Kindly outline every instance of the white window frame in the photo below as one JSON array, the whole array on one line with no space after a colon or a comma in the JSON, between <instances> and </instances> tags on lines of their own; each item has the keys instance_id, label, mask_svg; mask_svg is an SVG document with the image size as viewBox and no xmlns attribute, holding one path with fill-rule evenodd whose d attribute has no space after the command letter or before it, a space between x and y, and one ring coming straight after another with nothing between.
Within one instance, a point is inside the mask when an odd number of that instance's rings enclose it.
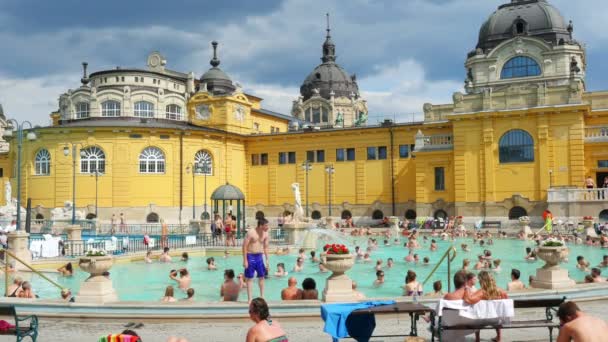
<instances>
[{"instance_id":1,"label":"white window frame","mask_svg":"<svg viewBox=\"0 0 608 342\"><path fill-rule=\"evenodd\" d=\"M199 168L194 168L197 169L196 174L203 175L205 174L209 176L213 174L213 158L210 152L206 150L199 150L195 155L194 159L195 165L199 163L200 167L200 171L198 171ZM202 164L207 163L208 167L207 172L203 172L202 165Z\"/></svg>"},{"instance_id":2,"label":"white window frame","mask_svg":"<svg viewBox=\"0 0 608 342\"><path fill-rule=\"evenodd\" d=\"M76 103L75 107L76 111L76 119L80 119L87 118L90 116L90 104L87 102L82 101L77 103Z\"/></svg>"},{"instance_id":3,"label":"white window frame","mask_svg":"<svg viewBox=\"0 0 608 342\"><path fill-rule=\"evenodd\" d=\"M96 171L100 173L105 173L105 153L100 147L96 146L92 146L81 149L80 169L80 173L89 174L94 174Z\"/></svg>"},{"instance_id":4,"label":"white window frame","mask_svg":"<svg viewBox=\"0 0 608 342\"><path fill-rule=\"evenodd\" d=\"M36 153L35 160L35 175L40 176L46 176L50 175L51 159L51 155L47 149L41 149Z\"/></svg>"},{"instance_id":5,"label":"white window frame","mask_svg":"<svg viewBox=\"0 0 608 342\"><path fill-rule=\"evenodd\" d=\"M139 173L144 174L164 174L166 169L165 156L163 152L159 147L150 146L143 149L139 157Z\"/></svg>"},{"instance_id":6,"label":"white window frame","mask_svg":"<svg viewBox=\"0 0 608 342\"><path fill-rule=\"evenodd\" d=\"M166 106L166 119L175 120L182 120L182 107L176 104L170 104Z\"/></svg>"},{"instance_id":7,"label":"white window frame","mask_svg":"<svg viewBox=\"0 0 608 342\"><path fill-rule=\"evenodd\" d=\"M113 100L108 100L103 102L102 102L101 106L102 110L101 115L102 113L102 117L117 117L121 116L121 102Z\"/></svg>"},{"instance_id":8,"label":"white window frame","mask_svg":"<svg viewBox=\"0 0 608 342\"><path fill-rule=\"evenodd\" d=\"M154 105L152 102L146 101L139 101L134 104L134 116L138 117L147 118L153 118L154 116Z\"/></svg>"}]
</instances>

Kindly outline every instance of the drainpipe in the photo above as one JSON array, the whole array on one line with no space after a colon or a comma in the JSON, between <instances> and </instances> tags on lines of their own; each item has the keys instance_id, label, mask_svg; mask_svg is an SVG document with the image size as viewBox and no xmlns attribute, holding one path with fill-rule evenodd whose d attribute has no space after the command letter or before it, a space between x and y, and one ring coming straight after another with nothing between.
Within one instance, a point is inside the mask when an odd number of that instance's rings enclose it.
<instances>
[{"instance_id":1,"label":"drainpipe","mask_svg":"<svg viewBox=\"0 0 608 342\"><path fill-rule=\"evenodd\" d=\"M395 185L394 162L394 137L393 126L392 121L389 128L390 138L390 156L391 156L390 160L391 166L390 164L391 174L391 182L392 202L392 216L396 216L395 192Z\"/></svg>"},{"instance_id":2,"label":"drainpipe","mask_svg":"<svg viewBox=\"0 0 608 342\"><path fill-rule=\"evenodd\" d=\"M180 139L179 143L180 147L179 154L179 163L180 167L179 178L179 222L181 225L182 221L183 197L183 143L184 131L182 130L180 135Z\"/></svg>"}]
</instances>

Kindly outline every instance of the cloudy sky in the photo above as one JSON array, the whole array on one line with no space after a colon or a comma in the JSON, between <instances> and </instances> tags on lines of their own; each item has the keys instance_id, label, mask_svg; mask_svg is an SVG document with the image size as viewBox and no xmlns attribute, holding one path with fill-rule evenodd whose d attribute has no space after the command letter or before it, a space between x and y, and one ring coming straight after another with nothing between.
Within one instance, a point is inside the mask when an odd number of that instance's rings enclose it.
<instances>
[{"instance_id":1,"label":"cloudy sky","mask_svg":"<svg viewBox=\"0 0 608 342\"><path fill-rule=\"evenodd\" d=\"M285 113L289 112L291 102L299 93L299 86L308 73L318 64L325 32L325 12L331 13L332 35L337 46L338 61L348 72L357 74L360 88L369 102L371 117L395 116L400 121L411 120L413 114L421 112L422 104L449 101L453 92L461 89L465 73L463 67L466 54L475 47L480 25L498 6L508 0L265 0L213 1L191 0L157 1L5 0L0 0L0 100L8 117L30 120L37 124L48 124L48 114L57 108L58 94L79 86L82 60L89 62L91 72L117 66L144 68L148 52L159 50L168 60L168 68L184 72L193 71L198 78L209 66L211 40L219 40L221 67L248 92L264 98L263 107ZM588 90L607 89L608 60L608 0L550 0L575 27L575 38L586 44L588 56Z\"/></svg>"}]
</instances>

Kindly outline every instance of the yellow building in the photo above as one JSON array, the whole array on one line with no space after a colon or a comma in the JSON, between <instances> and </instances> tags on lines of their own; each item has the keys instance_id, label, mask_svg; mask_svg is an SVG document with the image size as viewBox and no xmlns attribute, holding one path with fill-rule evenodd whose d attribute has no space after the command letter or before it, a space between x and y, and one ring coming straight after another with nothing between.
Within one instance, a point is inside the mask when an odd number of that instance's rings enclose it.
<instances>
[{"instance_id":1,"label":"yellow building","mask_svg":"<svg viewBox=\"0 0 608 342\"><path fill-rule=\"evenodd\" d=\"M312 219L352 216L362 224L391 215L411 218L462 215L471 220L506 221L526 214L537 218L547 207L557 216L578 220L585 214L608 220L608 194L602 190L582 190L588 176L600 187L608 175L608 92L585 92L586 61L584 47L573 39L573 26L567 25L557 9L544 0L506 2L482 25L476 48L467 55L465 93L453 93L453 104L424 105L424 121L406 124L387 121L378 125L367 125L367 104L360 95L355 76L350 76L336 63L335 46L328 32L323 48L323 62L307 77L289 116L262 109L262 99L244 93L220 68L216 51L211 62L212 67L198 80L192 75L166 69L164 56L155 52L148 57L148 69L112 69L87 74L85 66L81 87L60 96L59 111L52 114L53 126L34 128L37 140L23 143L22 198L31 198L35 217L50 218L50 211L70 200L76 184L75 204L82 215L106 221L124 211L128 222L154 221L162 216L172 223L202 216L212 191L229 182L245 193L248 221L261 214L273 218L293 209L292 183L298 183ZM8 157L1 160L5 177L14 177L15 150L12 143ZM307 184L306 160L311 164ZM73 157L72 144L78 152Z\"/></svg>"}]
</instances>

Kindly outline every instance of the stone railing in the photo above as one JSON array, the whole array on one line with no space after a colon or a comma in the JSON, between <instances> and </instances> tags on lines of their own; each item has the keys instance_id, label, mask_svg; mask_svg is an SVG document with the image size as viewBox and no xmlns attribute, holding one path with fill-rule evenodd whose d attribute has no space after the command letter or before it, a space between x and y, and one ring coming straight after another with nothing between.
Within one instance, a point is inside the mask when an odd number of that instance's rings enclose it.
<instances>
[{"instance_id":1,"label":"stone railing","mask_svg":"<svg viewBox=\"0 0 608 342\"><path fill-rule=\"evenodd\" d=\"M414 151L425 151L438 150L453 149L453 135L449 134L425 135L419 130L415 138L415 144Z\"/></svg>"},{"instance_id":2,"label":"stone railing","mask_svg":"<svg viewBox=\"0 0 608 342\"><path fill-rule=\"evenodd\" d=\"M591 126L585 128L585 141L588 142L608 142L608 126Z\"/></svg>"},{"instance_id":3,"label":"stone railing","mask_svg":"<svg viewBox=\"0 0 608 342\"><path fill-rule=\"evenodd\" d=\"M590 189L568 188L548 189L548 203L558 203L581 202L601 202L603 201L608 202L608 189L604 188Z\"/></svg>"}]
</instances>

